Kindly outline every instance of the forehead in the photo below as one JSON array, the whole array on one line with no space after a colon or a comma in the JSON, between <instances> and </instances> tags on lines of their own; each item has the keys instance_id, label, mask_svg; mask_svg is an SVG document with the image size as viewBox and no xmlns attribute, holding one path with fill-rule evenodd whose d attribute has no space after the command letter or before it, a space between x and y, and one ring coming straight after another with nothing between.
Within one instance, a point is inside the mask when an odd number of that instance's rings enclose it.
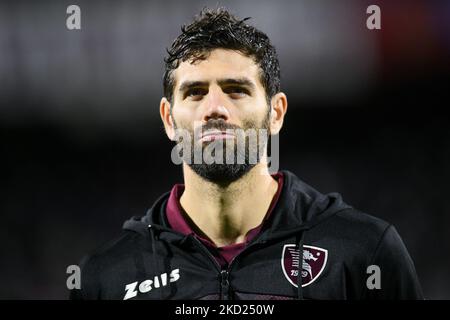
<instances>
[{"instance_id":1,"label":"forehead","mask_svg":"<svg viewBox=\"0 0 450 320\"><path fill-rule=\"evenodd\" d=\"M259 75L260 69L253 59L237 51L222 49L212 50L205 60L199 60L192 64L190 60L184 61L180 64L178 68L174 71L175 89L179 87L179 85L185 81L207 81L211 82L216 79L231 78L241 78L246 77L253 81L256 86L262 86L260 82Z\"/></svg>"}]
</instances>

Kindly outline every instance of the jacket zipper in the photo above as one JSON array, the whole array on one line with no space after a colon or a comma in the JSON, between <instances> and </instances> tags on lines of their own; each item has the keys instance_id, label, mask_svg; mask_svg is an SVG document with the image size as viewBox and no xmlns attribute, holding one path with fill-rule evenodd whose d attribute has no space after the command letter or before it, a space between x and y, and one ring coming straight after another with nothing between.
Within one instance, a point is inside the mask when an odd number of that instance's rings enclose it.
<instances>
[{"instance_id":1,"label":"jacket zipper","mask_svg":"<svg viewBox=\"0 0 450 320\"><path fill-rule=\"evenodd\" d=\"M218 277L220 281L220 299L223 300L228 300L230 299L229 294L229 283L228 276L229 272L228 271L224 269L222 270L220 265L218 263L214 257L208 250L195 236L189 235L190 238L194 240L194 241L201 250L208 258L213 264L215 268L219 271L219 275Z\"/></svg>"},{"instance_id":2,"label":"jacket zipper","mask_svg":"<svg viewBox=\"0 0 450 320\"><path fill-rule=\"evenodd\" d=\"M256 238L236 256L231 260L229 264L227 269L222 269L220 265L219 265L214 257L208 250L195 236L189 235L190 238L193 239L196 244L209 259L220 273L219 272L220 285L221 289L220 298L222 300L230 300L229 289L230 291L229 276L233 262L245 251L252 247L256 244L260 244L260 242L255 242L259 237Z\"/></svg>"},{"instance_id":3,"label":"jacket zipper","mask_svg":"<svg viewBox=\"0 0 450 320\"><path fill-rule=\"evenodd\" d=\"M229 275L229 271L224 269L224 270L221 271L221 300L230 300L229 291L229 281L228 277Z\"/></svg>"}]
</instances>

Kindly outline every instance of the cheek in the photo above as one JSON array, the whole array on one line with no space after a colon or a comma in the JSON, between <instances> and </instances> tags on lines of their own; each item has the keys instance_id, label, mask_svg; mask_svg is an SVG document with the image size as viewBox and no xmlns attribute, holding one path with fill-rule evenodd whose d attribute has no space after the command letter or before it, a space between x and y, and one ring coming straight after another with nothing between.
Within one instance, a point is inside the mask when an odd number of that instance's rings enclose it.
<instances>
[{"instance_id":1,"label":"cheek","mask_svg":"<svg viewBox=\"0 0 450 320\"><path fill-rule=\"evenodd\" d=\"M176 104L172 110L172 115L175 122L178 127L188 128L192 128L193 126L194 121L196 120L195 116L196 116L194 111L187 107L179 104Z\"/></svg>"},{"instance_id":2,"label":"cheek","mask_svg":"<svg viewBox=\"0 0 450 320\"><path fill-rule=\"evenodd\" d=\"M265 123L269 120L268 117L269 117L270 105L269 106L265 100L262 102L257 106L253 105L253 108L248 108L250 109L245 111L247 112L242 112L241 117L241 122L244 128L249 126L253 127L263 127Z\"/></svg>"},{"instance_id":3,"label":"cheek","mask_svg":"<svg viewBox=\"0 0 450 320\"><path fill-rule=\"evenodd\" d=\"M194 130L199 128L203 125L202 121L201 121L194 116L193 113L187 112L182 112L175 115L174 116L176 122L177 128L178 129L183 129L188 130L192 135L194 132Z\"/></svg>"}]
</instances>

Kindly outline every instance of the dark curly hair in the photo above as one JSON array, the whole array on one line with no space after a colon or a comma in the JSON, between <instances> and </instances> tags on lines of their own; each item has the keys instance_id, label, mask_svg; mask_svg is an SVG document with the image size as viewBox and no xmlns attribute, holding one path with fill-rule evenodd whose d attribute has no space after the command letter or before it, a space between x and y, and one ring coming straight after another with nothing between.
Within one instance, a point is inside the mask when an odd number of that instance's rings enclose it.
<instances>
[{"instance_id":1,"label":"dark curly hair","mask_svg":"<svg viewBox=\"0 0 450 320\"><path fill-rule=\"evenodd\" d=\"M171 102L173 98L174 82L172 72L177 68L181 62L191 59L193 62L206 59L211 51L218 48L236 50L254 59L255 63L260 67L260 80L266 92L267 102L274 95L280 91L280 70L279 63L276 51L266 34L245 23L249 18L239 19L223 8L212 9L204 8L196 18L188 25L181 26L182 33L174 40L170 49L167 49L168 56L164 59L165 63L165 70L163 78L164 96Z\"/></svg>"}]
</instances>

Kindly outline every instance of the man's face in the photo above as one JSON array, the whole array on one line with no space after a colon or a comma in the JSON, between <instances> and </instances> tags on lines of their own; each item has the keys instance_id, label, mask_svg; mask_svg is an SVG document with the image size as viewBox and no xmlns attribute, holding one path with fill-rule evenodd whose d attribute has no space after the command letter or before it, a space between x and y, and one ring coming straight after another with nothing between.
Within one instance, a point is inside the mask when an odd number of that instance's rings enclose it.
<instances>
[{"instance_id":1,"label":"man's face","mask_svg":"<svg viewBox=\"0 0 450 320\"><path fill-rule=\"evenodd\" d=\"M259 75L260 69L251 58L233 50L216 49L204 60L199 60L192 64L191 61L182 62L173 74L175 82L173 100L171 108L173 124L176 130L187 130L191 137L191 160L195 150L204 150L213 143L223 147L223 163L219 164L215 163L187 163L195 172L207 180L217 183L227 183L235 181L244 175L256 164L249 160L249 153L254 152L258 153L257 161L261 160L258 151L265 149L264 139L257 139L256 144L249 143L249 139L243 135L243 131L251 129L258 133L264 128L267 137L269 126L270 107L267 102L265 90L261 84ZM243 149L237 148L237 141L245 141L244 163L237 163L236 158ZM228 144L233 149L234 161L227 161L225 154L225 149Z\"/></svg>"}]
</instances>

